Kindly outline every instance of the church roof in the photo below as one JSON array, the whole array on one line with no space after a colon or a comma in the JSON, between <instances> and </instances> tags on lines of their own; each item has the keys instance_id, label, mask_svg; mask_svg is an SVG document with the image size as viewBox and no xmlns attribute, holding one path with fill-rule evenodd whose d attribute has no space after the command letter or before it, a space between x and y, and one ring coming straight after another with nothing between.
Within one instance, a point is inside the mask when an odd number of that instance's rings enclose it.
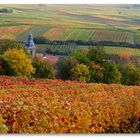
<instances>
[{"instance_id":1,"label":"church roof","mask_svg":"<svg viewBox=\"0 0 140 140\"><path fill-rule=\"evenodd\" d=\"M33 40L33 36L30 30L28 37L28 39L25 45L26 48L35 48L35 45Z\"/></svg>"}]
</instances>

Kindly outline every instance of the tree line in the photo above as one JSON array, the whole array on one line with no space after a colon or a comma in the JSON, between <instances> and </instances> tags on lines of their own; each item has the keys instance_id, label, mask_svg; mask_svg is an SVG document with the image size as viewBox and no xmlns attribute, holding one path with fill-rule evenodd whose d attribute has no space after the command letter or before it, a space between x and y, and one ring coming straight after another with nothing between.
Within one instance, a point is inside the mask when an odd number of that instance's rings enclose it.
<instances>
[{"instance_id":1,"label":"tree line","mask_svg":"<svg viewBox=\"0 0 140 140\"><path fill-rule=\"evenodd\" d=\"M118 46L125 47L136 48L140 48L140 45L139 44L135 44L126 42L121 42L105 41L97 41L99 42L91 41L75 40L69 40L63 41L65 40L61 41L63 40L54 40L52 41L45 38L45 37L40 36L38 37L34 37L34 42L37 44L43 44L58 45L67 45L71 44L80 45L97 46Z\"/></svg>"},{"instance_id":2,"label":"tree line","mask_svg":"<svg viewBox=\"0 0 140 140\"><path fill-rule=\"evenodd\" d=\"M40 55L37 55L35 58L31 59L31 58L22 45L18 43L13 41L8 41L10 42L0 42L0 75L17 76L25 76L31 78L45 78L52 79L73 80L82 82L86 82L103 83L109 84L114 83L118 83L126 85L140 85L140 68L139 66L134 64L131 57L127 56L127 58L125 55L120 57L121 59L119 60L116 56L115 60L111 59L109 55L108 56L103 48L104 47L97 47L86 49L77 50L73 52L66 57L62 58L59 58L58 62L54 65L50 63ZM119 61L116 62L117 58Z\"/></svg>"}]
</instances>

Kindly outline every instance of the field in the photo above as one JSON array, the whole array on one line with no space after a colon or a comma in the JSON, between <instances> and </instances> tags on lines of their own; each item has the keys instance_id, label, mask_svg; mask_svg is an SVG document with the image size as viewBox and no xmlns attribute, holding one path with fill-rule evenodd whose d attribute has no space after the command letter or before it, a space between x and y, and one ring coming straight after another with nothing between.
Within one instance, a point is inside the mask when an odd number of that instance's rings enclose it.
<instances>
[{"instance_id":1,"label":"field","mask_svg":"<svg viewBox=\"0 0 140 140\"><path fill-rule=\"evenodd\" d=\"M52 80L29 80L24 78L8 77L2 76L0 79L0 133L33 133L45 133L86 133L124 133L135 133L139 132L140 104L140 97L139 90L140 92L140 87L136 86L125 86L117 84L105 85L107 84L90 84L66 81Z\"/></svg>"},{"instance_id":2,"label":"field","mask_svg":"<svg viewBox=\"0 0 140 140\"><path fill-rule=\"evenodd\" d=\"M139 38L139 26L140 22L139 17L140 19L139 11L140 13L139 5L100 5L102 6L96 5L72 5L74 6L68 5L0 5L0 8L8 8L14 11L11 13L0 13L0 28L1 32L0 33L1 39L15 39L19 41L25 42L28 34L31 29L34 37L40 36L44 36L47 40L58 40L65 41L72 40L77 41L75 40L88 41L106 41L135 44L140 45Z\"/></svg>"},{"instance_id":3,"label":"field","mask_svg":"<svg viewBox=\"0 0 140 140\"><path fill-rule=\"evenodd\" d=\"M51 29L47 32L44 34L44 37L49 40L60 40L61 37L65 30L64 28L60 29L62 28L55 28Z\"/></svg>"},{"instance_id":4,"label":"field","mask_svg":"<svg viewBox=\"0 0 140 140\"><path fill-rule=\"evenodd\" d=\"M95 47L93 46L83 46L71 45L73 44L69 45L44 45L38 44L37 47L37 52L42 53L46 51L47 49L51 49L53 53L54 52L61 53L61 52L65 54L66 53L68 53L74 51L78 49L81 49L91 47ZM117 47L104 46L105 51L109 54L120 54L124 52L128 52L129 54L133 56L140 57L140 49L133 48L121 47L117 46Z\"/></svg>"},{"instance_id":5,"label":"field","mask_svg":"<svg viewBox=\"0 0 140 140\"><path fill-rule=\"evenodd\" d=\"M10 26L12 27L0 27L0 39L9 39L16 40L16 37L19 35L21 35L19 34L29 29L29 26L17 26L19 27L15 26Z\"/></svg>"},{"instance_id":6,"label":"field","mask_svg":"<svg viewBox=\"0 0 140 140\"><path fill-rule=\"evenodd\" d=\"M139 69L132 65L128 68L123 66L120 61L120 65L111 64L116 61L112 59L124 60L117 56L113 56L110 61L98 57L98 52L88 61L87 60L87 56L80 60L88 62L87 65L82 65L78 58L62 62L59 64L62 64L61 68L57 67L56 63L60 56L62 59L73 51L80 49L86 49L98 46L103 46L107 54L117 54L124 58L133 63L139 64L140 52L140 5L55 5L47 5L39 4L35 5L0 5L0 40L9 39L24 43L28 39L28 35L31 30L34 38L37 53L43 53L36 55L44 57L37 62L31 58L29 63L33 62L33 66L42 74L46 76L50 74L50 68L56 75L56 79L60 69L62 76L66 70L67 76L71 75L69 79L73 79L73 72L78 65L78 70L77 75L82 77L83 75L87 76L91 76L90 80L99 77L105 83L106 79L105 76L110 80L114 79L112 84L88 83L72 81L65 81L54 79L35 79L36 73L28 79L27 77L16 77L0 76L0 133L19 134L58 134L75 133L79 134L100 133L140 133L140 86L127 86L119 84L114 84L116 78L120 78L120 74L122 73L121 81L125 79L132 83L139 78ZM15 59L9 58L6 55L0 54L2 64L0 67L1 73L9 71L9 67L16 65L18 69L21 63L18 63L23 57ZM9 47L13 46L6 41L2 41L3 44L8 44L1 48L2 52ZM55 67L52 68L47 64L44 58ZM3 12L3 8L9 9L12 12ZM128 79L123 77L125 71L128 76ZM132 57L128 60L127 57L129 54L135 58ZM117 67L124 72L119 73ZM103 63L97 64L98 60ZM75 55L81 57L81 54ZM94 77L95 73L98 75ZM43 54L47 52L45 56ZM104 42L107 44L102 44Z\"/></svg>"},{"instance_id":7,"label":"field","mask_svg":"<svg viewBox=\"0 0 140 140\"><path fill-rule=\"evenodd\" d=\"M28 39L27 38L30 30L34 36L34 37L43 36L43 34L50 28L47 26L33 26L31 27L27 30L23 32L17 36L17 41L21 41L24 42Z\"/></svg>"},{"instance_id":8,"label":"field","mask_svg":"<svg viewBox=\"0 0 140 140\"><path fill-rule=\"evenodd\" d=\"M94 35L94 30L84 29L67 29L62 36L63 37L59 40L78 40L89 41L92 37L93 33Z\"/></svg>"},{"instance_id":9,"label":"field","mask_svg":"<svg viewBox=\"0 0 140 140\"><path fill-rule=\"evenodd\" d=\"M111 47L107 46L109 47L105 46L105 51L109 54L120 54L124 52L127 52L128 54L133 56L140 57L140 49L129 48L123 47Z\"/></svg>"},{"instance_id":10,"label":"field","mask_svg":"<svg viewBox=\"0 0 140 140\"><path fill-rule=\"evenodd\" d=\"M136 33L136 44L140 44L140 31Z\"/></svg>"},{"instance_id":11,"label":"field","mask_svg":"<svg viewBox=\"0 0 140 140\"><path fill-rule=\"evenodd\" d=\"M119 42L124 42L134 44L133 36L132 33L123 31L115 31L101 30L97 30L94 35L93 38L93 39L95 42L104 41Z\"/></svg>"}]
</instances>

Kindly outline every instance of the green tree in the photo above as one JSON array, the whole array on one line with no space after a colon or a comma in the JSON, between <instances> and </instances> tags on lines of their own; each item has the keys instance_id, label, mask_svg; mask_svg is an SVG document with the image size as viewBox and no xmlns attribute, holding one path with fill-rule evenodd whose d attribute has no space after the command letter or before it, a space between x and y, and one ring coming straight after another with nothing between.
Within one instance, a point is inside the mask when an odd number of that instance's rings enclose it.
<instances>
[{"instance_id":1,"label":"green tree","mask_svg":"<svg viewBox=\"0 0 140 140\"><path fill-rule=\"evenodd\" d=\"M72 68L71 73L72 71L72 75L71 79L73 80L87 82L90 80L90 74L89 69L86 65L82 64L76 64L76 66Z\"/></svg>"},{"instance_id":2,"label":"green tree","mask_svg":"<svg viewBox=\"0 0 140 140\"><path fill-rule=\"evenodd\" d=\"M2 55L0 57L0 75L4 75L13 76L14 74L14 72L10 66L7 59Z\"/></svg>"},{"instance_id":3,"label":"green tree","mask_svg":"<svg viewBox=\"0 0 140 140\"><path fill-rule=\"evenodd\" d=\"M21 44L16 42L17 41L9 40L0 40L0 54L2 54L9 49L16 48L22 49L23 47Z\"/></svg>"},{"instance_id":4,"label":"green tree","mask_svg":"<svg viewBox=\"0 0 140 140\"><path fill-rule=\"evenodd\" d=\"M66 57L68 58L60 58L57 63L57 78L59 78L65 80L70 80L71 78L71 69L77 64L77 60L75 58L71 57Z\"/></svg>"},{"instance_id":5,"label":"green tree","mask_svg":"<svg viewBox=\"0 0 140 140\"><path fill-rule=\"evenodd\" d=\"M110 62L106 62L104 65L104 73L103 71L104 77L104 83L110 84L111 83L120 83L121 78L121 74L116 64L114 64Z\"/></svg>"},{"instance_id":6,"label":"green tree","mask_svg":"<svg viewBox=\"0 0 140 140\"><path fill-rule=\"evenodd\" d=\"M120 70L122 74L121 83L127 85L140 85L140 68L132 64L127 64L127 65L123 67L122 66Z\"/></svg>"},{"instance_id":7,"label":"green tree","mask_svg":"<svg viewBox=\"0 0 140 140\"><path fill-rule=\"evenodd\" d=\"M83 63L84 64L88 64L89 60L88 55L87 57L87 52L83 50L79 49L77 50L73 52L72 52L70 56L74 57L80 65L81 64Z\"/></svg>"},{"instance_id":8,"label":"green tree","mask_svg":"<svg viewBox=\"0 0 140 140\"><path fill-rule=\"evenodd\" d=\"M4 56L7 60L10 66L13 71L15 76L26 76L30 77L32 73L33 74L34 73L34 69L31 63L31 59L29 57L24 51L25 50L21 49L14 48L12 49L7 50L4 54Z\"/></svg>"},{"instance_id":9,"label":"green tree","mask_svg":"<svg viewBox=\"0 0 140 140\"><path fill-rule=\"evenodd\" d=\"M98 47L93 47L89 49L88 56L91 62L92 61L94 61L96 64L100 64L98 63L102 64L106 61L107 57L107 55L104 49L102 48L104 47L102 47L96 46Z\"/></svg>"},{"instance_id":10,"label":"green tree","mask_svg":"<svg viewBox=\"0 0 140 140\"><path fill-rule=\"evenodd\" d=\"M40 56L36 56L33 60L33 64L32 62L34 69L35 67L35 70L34 77L39 78L44 78L53 79L55 76L55 74L53 66L49 63L44 58Z\"/></svg>"},{"instance_id":11,"label":"green tree","mask_svg":"<svg viewBox=\"0 0 140 140\"><path fill-rule=\"evenodd\" d=\"M99 64L94 63L96 62L91 61L89 64L89 69L91 77L90 78L90 82L102 83L103 81L104 76L103 73L104 68Z\"/></svg>"}]
</instances>

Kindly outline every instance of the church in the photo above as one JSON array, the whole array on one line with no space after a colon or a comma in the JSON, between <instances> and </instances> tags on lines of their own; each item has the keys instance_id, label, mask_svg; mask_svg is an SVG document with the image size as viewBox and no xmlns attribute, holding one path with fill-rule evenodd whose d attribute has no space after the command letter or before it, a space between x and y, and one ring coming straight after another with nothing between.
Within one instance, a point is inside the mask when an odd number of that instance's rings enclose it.
<instances>
[{"instance_id":1,"label":"church","mask_svg":"<svg viewBox=\"0 0 140 140\"><path fill-rule=\"evenodd\" d=\"M33 36L30 30L30 34L29 32L28 38L25 44L25 48L29 54L30 54L32 58L34 58L36 54L36 49L35 44L33 38Z\"/></svg>"}]
</instances>

